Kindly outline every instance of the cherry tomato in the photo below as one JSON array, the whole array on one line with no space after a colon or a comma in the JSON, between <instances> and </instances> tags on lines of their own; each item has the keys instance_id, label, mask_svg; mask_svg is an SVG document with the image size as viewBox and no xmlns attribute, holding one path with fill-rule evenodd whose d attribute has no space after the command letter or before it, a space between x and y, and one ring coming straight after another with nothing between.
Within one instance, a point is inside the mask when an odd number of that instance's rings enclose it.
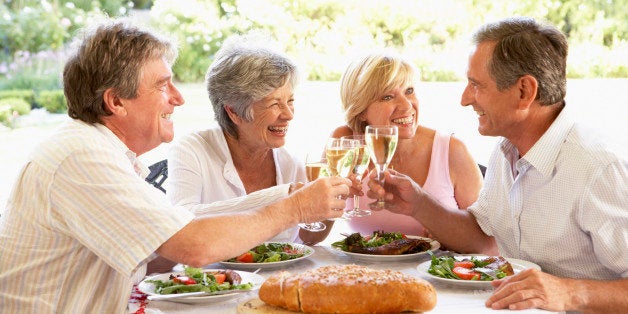
<instances>
[{"instance_id":1,"label":"cherry tomato","mask_svg":"<svg viewBox=\"0 0 628 314\"><path fill-rule=\"evenodd\" d=\"M172 279L174 283L178 283L186 285L193 285L198 283L194 280L194 279L187 276L178 276Z\"/></svg>"},{"instance_id":2,"label":"cherry tomato","mask_svg":"<svg viewBox=\"0 0 628 314\"><path fill-rule=\"evenodd\" d=\"M249 251L241 255L236 258L237 261L243 263L253 263L254 261L253 255L252 252Z\"/></svg>"},{"instance_id":3,"label":"cherry tomato","mask_svg":"<svg viewBox=\"0 0 628 314\"><path fill-rule=\"evenodd\" d=\"M476 266L475 265L473 262L469 261L455 261L454 263L454 267L460 267L470 269Z\"/></svg>"},{"instance_id":4,"label":"cherry tomato","mask_svg":"<svg viewBox=\"0 0 628 314\"><path fill-rule=\"evenodd\" d=\"M455 267L451 270L461 279L466 280L476 280L480 279L481 274L470 269L462 267Z\"/></svg>"},{"instance_id":5,"label":"cherry tomato","mask_svg":"<svg viewBox=\"0 0 628 314\"><path fill-rule=\"evenodd\" d=\"M213 273L211 274L215 277L216 281L217 284L221 284L225 282L226 278L226 274L224 273Z\"/></svg>"}]
</instances>

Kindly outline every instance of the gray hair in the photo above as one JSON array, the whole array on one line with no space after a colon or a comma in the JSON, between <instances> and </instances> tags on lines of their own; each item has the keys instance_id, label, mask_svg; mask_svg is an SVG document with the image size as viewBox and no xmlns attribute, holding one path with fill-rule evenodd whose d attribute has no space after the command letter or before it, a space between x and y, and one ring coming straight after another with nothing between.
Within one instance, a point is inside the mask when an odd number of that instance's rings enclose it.
<instances>
[{"instance_id":1,"label":"gray hair","mask_svg":"<svg viewBox=\"0 0 628 314\"><path fill-rule=\"evenodd\" d=\"M298 74L296 66L288 57L260 43L245 37L236 36L227 40L215 56L214 62L210 66L206 75L206 85L210 101L213 107L215 119L224 132L238 139L237 127L227 114L225 107L229 106L237 115L247 121L253 121L252 103L262 99L278 88L288 83L295 87L298 80Z\"/></svg>"},{"instance_id":2,"label":"gray hair","mask_svg":"<svg viewBox=\"0 0 628 314\"><path fill-rule=\"evenodd\" d=\"M69 59L64 67L63 76L64 93L66 97L68 106L68 114L71 118L79 119L88 123L101 123L101 117L111 115L102 101L105 90L112 88L118 97L131 99L137 97L143 66L149 61L159 58L165 58L171 65L177 57L177 46L171 41L147 30L143 30L135 26L127 19L107 21L94 29L86 29L85 35L76 52Z\"/></svg>"},{"instance_id":3,"label":"gray hair","mask_svg":"<svg viewBox=\"0 0 628 314\"><path fill-rule=\"evenodd\" d=\"M473 43L477 45L487 41L496 43L491 60L488 61L489 74L496 82L498 89L502 90L512 86L521 77L525 75L532 75L538 82L538 91L536 100L543 105L549 105L562 102L566 94L566 64L568 49L567 39L563 33L551 26L541 25L531 18L515 17L484 25L473 35Z\"/></svg>"}]
</instances>

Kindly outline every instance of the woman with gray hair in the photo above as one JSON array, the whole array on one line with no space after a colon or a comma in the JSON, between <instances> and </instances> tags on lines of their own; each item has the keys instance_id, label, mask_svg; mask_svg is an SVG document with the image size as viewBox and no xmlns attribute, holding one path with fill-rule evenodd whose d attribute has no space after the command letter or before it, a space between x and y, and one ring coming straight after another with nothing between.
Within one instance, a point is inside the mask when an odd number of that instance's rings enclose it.
<instances>
[{"instance_id":1,"label":"woman with gray hair","mask_svg":"<svg viewBox=\"0 0 628 314\"><path fill-rule=\"evenodd\" d=\"M172 147L169 158L169 181L168 196L173 204L183 206L198 215L214 215L224 212L244 211L265 205L288 195L298 185L294 182L306 182L304 164L289 153L284 147L289 125L294 116L294 89L298 80L297 67L288 57L249 37L236 36L229 38L218 52L206 75L206 86L218 126L210 129L195 132L180 139ZM295 226L276 236L272 241L295 241L298 237L305 243L312 244L322 241L329 232L308 232ZM229 206L215 206L228 200ZM212 203L211 210L207 210L207 203ZM238 205L233 207L235 198Z\"/></svg>"}]
</instances>

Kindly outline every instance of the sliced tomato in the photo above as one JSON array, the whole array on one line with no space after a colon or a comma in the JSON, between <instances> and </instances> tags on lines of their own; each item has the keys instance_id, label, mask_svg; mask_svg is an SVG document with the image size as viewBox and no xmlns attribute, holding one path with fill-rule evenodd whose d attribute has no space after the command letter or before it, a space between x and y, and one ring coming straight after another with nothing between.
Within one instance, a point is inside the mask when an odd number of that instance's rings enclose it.
<instances>
[{"instance_id":1,"label":"sliced tomato","mask_svg":"<svg viewBox=\"0 0 628 314\"><path fill-rule=\"evenodd\" d=\"M178 276L172 279L174 283L177 283L187 285L193 285L198 283L194 280L194 279L187 276Z\"/></svg>"},{"instance_id":2,"label":"sliced tomato","mask_svg":"<svg viewBox=\"0 0 628 314\"><path fill-rule=\"evenodd\" d=\"M470 269L476 266L475 265L472 261L455 261L454 263L454 267L460 267Z\"/></svg>"},{"instance_id":3,"label":"sliced tomato","mask_svg":"<svg viewBox=\"0 0 628 314\"><path fill-rule=\"evenodd\" d=\"M303 252L300 249L296 248L292 248L288 246L287 246L283 248L283 252L289 254L299 254Z\"/></svg>"},{"instance_id":4,"label":"sliced tomato","mask_svg":"<svg viewBox=\"0 0 628 314\"><path fill-rule=\"evenodd\" d=\"M461 267L455 267L451 270L461 279L466 280L476 280L480 279L481 274L480 273L467 268Z\"/></svg>"},{"instance_id":5,"label":"sliced tomato","mask_svg":"<svg viewBox=\"0 0 628 314\"><path fill-rule=\"evenodd\" d=\"M225 282L226 278L226 274L224 273L213 273L212 275L215 277L216 281L217 284L221 284Z\"/></svg>"},{"instance_id":6,"label":"sliced tomato","mask_svg":"<svg viewBox=\"0 0 628 314\"><path fill-rule=\"evenodd\" d=\"M243 263L252 263L254 262L253 253L249 251L241 255L236 258L237 261Z\"/></svg>"}]
</instances>

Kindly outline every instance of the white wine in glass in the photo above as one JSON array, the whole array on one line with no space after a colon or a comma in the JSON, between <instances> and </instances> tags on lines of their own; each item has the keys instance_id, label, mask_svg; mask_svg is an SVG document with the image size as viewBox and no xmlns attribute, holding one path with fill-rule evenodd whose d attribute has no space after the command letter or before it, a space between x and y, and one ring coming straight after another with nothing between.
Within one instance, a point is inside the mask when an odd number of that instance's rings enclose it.
<instances>
[{"instance_id":1,"label":"white wine in glass","mask_svg":"<svg viewBox=\"0 0 628 314\"><path fill-rule=\"evenodd\" d=\"M356 176L357 180L361 182L363 176L368 168L370 157L366 148L365 136L363 134L355 135L341 137L344 139L352 139L356 141L357 147L357 154L356 163L353 169L353 174ZM360 209L359 202L360 198L358 195L354 195L354 207L346 211L345 215L351 217L362 217L366 216L371 215L371 211L367 209Z\"/></svg>"},{"instance_id":2,"label":"white wine in glass","mask_svg":"<svg viewBox=\"0 0 628 314\"><path fill-rule=\"evenodd\" d=\"M366 127L365 139L367 148L372 161L376 168L377 174L377 178L381 185L384 186L384 172L387 168L395 152L398 139L398 127L389 125L385 126L372 126L370 125ZM383 199L379 199L369 206L373 209L384 209L390 206L386 204Z\"/></svg>"},{"instance_id":3,"label":"white wine in glass","mask_svg":"<svg viewBox=\"0 0 628 314\"><path fill-rule=\"evenodd\" d=\"M357 141L352 139L330 138L327 143L326 148L326 155L328 167L330 175L343 177L344 178L348 178L352 173L357 161L358 152L357 151L359 145ZM342 219L352 218L345 212L342 217Z\"/></svg>"},{"instance_id":4,"label":"white wine in glass","mask_svg":"<svg viewBox=\"0 0 628 314\"><path fill-rule=\"evenodd\" d=\"M351 174L356 163L357 145L354 140L330 138L328 141L326 148L326 154L327 162L331 175L346 178Z\"/></svg>"},{"instance_id":5,"label":"white wine in glass","mask_svg":"<svg viewBox=\"0 0 628 314\"><path fill-rule=\"evenodd\" d=\"M321 157L321 153L317 154L308 154L306 157L306 162L305 167L307 179L309 182L316 180L320 176L325 176L327 165L325 158ZM322 231L326 229L326 225L322 222L318 221L319 222L307 223L302 223L298 224L300 228L310 231L314 232L318 232Z\"/></svg>"}]
</instances>

